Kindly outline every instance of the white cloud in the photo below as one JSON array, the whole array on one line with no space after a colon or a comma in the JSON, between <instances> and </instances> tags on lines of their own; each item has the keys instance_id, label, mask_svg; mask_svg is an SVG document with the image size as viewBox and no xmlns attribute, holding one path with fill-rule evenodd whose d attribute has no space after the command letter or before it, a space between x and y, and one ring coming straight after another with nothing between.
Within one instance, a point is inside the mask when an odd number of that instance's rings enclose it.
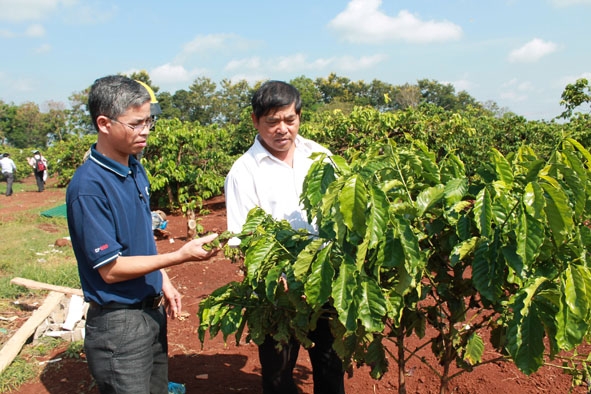
<instances>
[{"instance_id":1,"label":"white cloud","mask_svg":"<svg viewBox=\"0 0 591 394\"><path fill-rule=\"evenodd\" d=\"M408 11L402 9L395 18L385 14L379 10L382 0L351 0L344 11L339 14L330 22L328 26L341 34L346 41L358 43L378 43L394 41L402 41L418 43L440 42L459 39L462 35L461 27L449 21L422 21Z\"/></svg>"},{"instance_id":2,"label":"white cloud","mask_svg":"<svg viewBox=\"0 0 591 394\"><path fill-rule=\"evenodd\" d=\"M0 20L16 22L31 20L40 20L48 17L48 14L55 10L61 5L67 6L76 4L78 0L0 0L0 8L3 12L0 12Z\"/></svg>"},{"instance_id":3,"label":"white cloud","mask_svg":"<svg viewBox=\"0 0 591 394\"><path fill-rule=\"evenodd\" d=\"M47 44L44 44L35 49L35 53L40 54L50 52L52 48L51 45Z\"/></svg>"},{"instance_id":4,"label":"white cloud","mask_svg":"<svg viewBox=\"0 0 591 394\"><path fill-rule=\"evenodd\" d=\"M0 29L0 38L11 38L16 37L16 34L10 30L2 29Z\"/></svg>"},{"instance_id":5,"label":"white cloud","mask_svg":"<svg viewBox=\"0 0 591 394\"><path fill-rule=\"evenodd\" d=\"M355 71L370 68L386 60L387 56L380 54L370 56L363 56L359 58L354 58L350 56L346 56L335 58L334 63L341 69L347 71Z\"/></svg>"},{"instance_id":6,"label":"white cloud","mask_svg":"<svg viewBox=\"0 0 591 394\"><path fill-rule=\"evenodd\" d=\"M455 88L456 92L465 91L467 91L475 87L475 85L472 81L465 79L460 79L449 83Z\"/></svg>"},{"instance_id":7,"label":"white cloud","mask_svg":"<svg viewBox=\"0 0 591 394\"><path fill-rule=\"evenodd\" d=\"M591 5L591 0L550 0L550 3L556 6L561 7L567 7L573 5L586 4Z\"/></svg>"},{"instance_id":8,"label":"white cloud","mask_svg":"<svg viewBox=\"0 0 591 394\"><path fill-rule=\"evenodd\" d=\"M25 93L34 91L35 89L35 82L30 78L20 78L11 82L10 84L11 89L20 92L25 92Z\"/></svg>"},{"instance_id":9,"label":"white cloud","mask_svg":"<svg viewBox=\"0 0 591 394\"><path fill-rule=\"evenodd\" d=\"M301 72L311 70L320 70L333 63L333 59L325 59L319 58L312 61L308 61L307 56L303 54L296 54L291 56L286 56L280 57L275 60L270 62L269 67L273 70L281 72Z\"/></svg>"},{"instance_id":10,"label":"white cloud","mask_svg":"<svg viewBox=\"0 0 591 394\"><path fill-rule=\"evenodd\" d=\"M261 59L258 57L251 57L251 58L232 60L226 65L224 69L228 71L243 69L257 69L261 67Z\"/></svg>"},{"instance_id":11,"label":"white cloud","mask_svg":"<svg viewBox=\"0 0 591 394\"><path fill-rule=\"evenodd\" d=\"M186 69L181 65L177 65L168 63L163 65L162 65L155 68L150 71L149 74L152 80L157 84L164 84L188 82L193 81L197 75L201 74L204 71L196 69L190 71Z\"/></svg>"},{"instance_id":12,"label":"white cloud","mask_svg":"<svg viewBox=\"0 0 591 394\"><path fill-rule=\"evenodd\" d=\"M571 84L575 83L578 79L584 78L588 80L588 81L591 80L591 72L584 72L578 75L567 75L562 77L558 79L557 86L562 88L566 87L567 84Z\"/></svg>"},{"instance_id":13,"label":"white cloud","mask_svg":"<svg viewBox=\"0 0 591 394\"><path fill-rule=\"evenodd\" d=\"M502 84L501 87L502 90L499 96L503 99L514 102L524 102L529 98L528 94L534 92L534 86L530 81L521 82L516 79L512 79Z\"/></svg>"},{"instance_id":14,"label":"white cloud","mask_svg":"<svg viewBox=\"0 0 591 394\"><path fill-rule=\"evenodd\" d=\"M544 41L538 38L533 39L521 47L512 51L509 55L508 60L511 62L518 62L522 63L531 62L535 62L543 57L552 53L556 51L558 47L555 43L548 41Z\"/></svg>"},{"instance_id":15,"label":"white cloud","mask_svg":"<svg viewBox=\"0 0 591 394\"><path fill-rule=\"evenodd\" d=\"M364 56L357 58L351 56L347 56L326 58L318 58L313 60L309 60L306 55L300 53L289 56L285 56L262 61L259 57L254 57L230 61L225 67L225 71L242 70L268 70L274 73L281 72L291 73L295 72L318 71L328 70L329 68L346 71L352 71L369 68L385 60L388 56L380 54L369 56Z\"/></svg>"},{"instance_id":16,"label":"white cloud","mask_svg":"<svg viewBox=\"0 0 591 394\"><path fill-rule=\"evenodd\" d=\"M239 50L244 51L258 44L254 41L251 41L234 34L210 34L208 35L200 35L184 45L181 52L175 60L177 63L181 63L190 56L196 54L202 55L211 52L227 52L231 53Z\"/></svg>"},{"instance_id":17,"label":"white cloud","mask_svg":"<svg viewBox=\"0 0 591 394\"><path fill-rule=\"evenodd\" d=\"M33 24L28 27L25 32L25 35L29 37L43 37L45 34L45 30L43 26L39 24Z\"/></svg>"}]
</instances>

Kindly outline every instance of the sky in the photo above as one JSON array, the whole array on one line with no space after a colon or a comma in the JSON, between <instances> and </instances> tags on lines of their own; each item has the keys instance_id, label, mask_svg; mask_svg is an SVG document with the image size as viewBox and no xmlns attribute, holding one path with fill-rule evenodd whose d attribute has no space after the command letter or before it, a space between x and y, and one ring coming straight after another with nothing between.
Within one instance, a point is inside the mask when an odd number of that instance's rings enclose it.
<instances>
[{"instance_id":1,"label":"sky","mask_svg":"<svg viewBox=\"0 0 591 394\"><path fill-rule=\"evenodd\" d=\"M529 120L550 120L562 113L561 95L566 85L580 78L591 79L591 0L305 0L280 2L267 0L145 0L141 1L97 0L0 0L0 100L17 105L32 101L45 110L49 101L61 102L68 108L70 96L87 88L95 79L107 75L147 70L154 86L172 94L181 89L187 90L197 78L208 78L219 85L222 80L255 82L268 79L288 81L297 77L326 78L332 73L354 81L380 81L395 85L414 84L423 79L452 84L457 92L465 91L482 104L490 101Z\"/></svg>"}]
</instances>

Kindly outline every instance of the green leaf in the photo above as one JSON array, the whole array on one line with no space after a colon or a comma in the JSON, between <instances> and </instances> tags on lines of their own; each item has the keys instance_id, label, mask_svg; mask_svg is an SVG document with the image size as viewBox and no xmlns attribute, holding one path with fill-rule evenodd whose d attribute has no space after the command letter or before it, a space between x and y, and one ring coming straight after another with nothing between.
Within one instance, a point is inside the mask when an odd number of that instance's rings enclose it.
<instances>
[{"instance_id":1,"label":"green leaf","mask_svg":"<svg viewBox=\"0 0 591 394\"><path fill-rule=\"evenodd\" d=\"M330 156L330 159L341 176L349 174L351 170L348 163L347 162L343 157L336 155L332 155L334 156Z\"/></svg>"},{"instance_id":2,"label":"green leaf","mask_svg":"<svg viewBox=\"0 0 591 394\"><path fill-rule=\"evenodd\" d=\"M511 167L509 163L503 155L496 149L492 147L491 152L491 158L495 167L498 179L503 182L507 185L512 185L514 178L513 173Z\"/></svg>"},{"instance_id":3,"label":"green leaf","mask_svg":"<svg viewBox=\"0 0 591 394\"><path fill-rule=\"evenodd\" d=\"M266 295L267 299L271 302L275 302L277 288L279 285L278 281L281 276L282 272L282 266L275 266L268 270L267 274L263 278L265 282Z\"/></svg>"},{"instance_id":4,"label":"green leaf","mask_svg":"<svg viewBox=\"0 0 591 394\"><path fill-rule=\"evenodd\" d=\"M464 360L468 362L473 365L480 363L482 360L482 356L484 352L484 342L478 333L475 332L468 338L467 342L464 355Z\"/></svg>"},{"instance_id":5,"label":"green leaf","mask_svg":"<svg viewBox=\"0 0 591 394\"><path fill-rule=\"evenodd\" d=\"M572 138L568 138L565 140L570 143L586 158L588 165L591 164L591 153L580 143L574 139Z\"/></svg>"},{"instance_id":6,"label":"green leaf","mask_svg":"<svg viewBox=\"0 0 591 394\"><path fill-rule=\"evenodd\" d=\"M418 215L421 216L432 206L436 204L440 201L444 194L445 186L440 184L429 188L427 188L422 190L419 194L416 199L416 206L418 210Z\"/></svg>"},{"instance_id":7,"label":"green leaf","mask_svg":"<svg viewBox=\"0 0 591 394\"><path fill-rule=\"evenodd\" d=\"M357 312L358 310L356 301L354 297L357 284L357 278L359 273L354 262L349 259L345 258L340 265L338 274L333 284L332 291L333 305L337 311L339 320L349 333L356 331L357 325Z\"/></svg>"},{"instance_id":8,"label":"green leaf","mask_svg":"<svg viewBox=\"0 0 591 394\"><path fill-rule=\"evenodd\" d=\"M504 281L503 273L504 273L503 267L498 261L498 252L496 243L489 243L487 240L480 238L477 243L474 255L474 259L472 267L473 272L472 277L473 283L476 289L481 293L483 297L492 302L497 302L502 291L502 285Z\"/></svg>"},{"instance_id":9,"label":"green leaf","mask_svg":"<svg viewBox=\"0 0 591 394\"><path fill-rule=\"evenodd\" d=\"M529 267L533 266L540 252L540 248L544 242L545 234L543 223L533 217L526 212L526 208L518 218L516 233L517 248L516 252L522 259L525 271Z\"/></svg>"},{"instance_id":10,"label":"green leaf","mask_svg":"<svg viewBox=\"0 0 591 394\"><path fill-rule=\"evenodd\" d=\"M459 202L463 199L466 194L468 190L468 178L454 178L456 179L451 179L445 184L444 193L445 198L448 205L453 205Z\"/></svg>"},{"instance_id":11,"label":"green leaf","mask_svg":"<svg viewBox=\"0 0 591 394\"><path fill-rule=\"evenodd\" d=\"M366 276L361 276L359 285L357 288L356 297L359 303L358 310L358 316L366 331L370 332L381 333L384 328L384 324L383 319L385 318L387 310L386 301L379 285L373 278Z\"/></svg>"},{"instance_id":12,"label":"green leaf","mask_svg":"<svg viewBox=\"0 0 591 394\"><path fill-rule=\"evenodd\" d=\"M308 210L312 207L316 207L321 202L329 184L335 180L334 168L328 163L316 159L312 164L305 179L302 194L302 200Z\"/></svg>"},{"instance_id":13,"label":"green leaf","mask_svg":"<svg viewBox=\"0 0 591 394\"><path fill-rule=\"evenodd\" d=\"M332 283L335 273L334 269L331 264L329 257L330 257L332 243L328 245L318 253L312 264L310 273L304 287L307 301L315 310L327 302L330 294L331 294Z\"/></svg>"},{"instance_id":14,"label":"green leaf","mask_svg":"<svg viewBox=\"0 0 591 394\"><path fill-rule=\"evenodd\" d=\"M545 199L543 195L543 190L537 182L531 182L526 185L524 193L522 198L524 207L527 213L534 218L538 219L542 219L543 211L545 204Z\"/></svg>"},{"instance_id":15,"label":"green leaf","mask_svg":"<svg viewBox=\"0 0 591 394\"><path fill-rule=\"evenodd\" d=\"M487 188L485 186L477 195L474 207L474 218L476 225L480 232L481 236L488 238L490 238L492 234L492 203L491 199L490 194Z\"/></svg>"},{"instance_id":16,"label":"green leaf","mask_svg":"<svg viewBox=\"0 0 591 394\"><path fill-rule=\"evenodd\" d=\"M583 171L581 163L575 155L564 152L564 155L569 158L569 161L579 167L579 172L577 172L572 168L565 165L560 165L559 169L563 176L563 184L565 187L565 193L571 196L570 202L574 212L573 213L574 217L580 217L585 208L586 190L581 186L587 184L587 177L585 172Z\"/></svg>"},{"instance_id":17,"label":"green leaf","mask_svg":"<svg viewBox=\"0 0 591 394\"><path fill-rule=\"evenodd\" d=\"M400 236L401 245L405 255L404 263L405 269L412 278L415 278L422 274L422 270L426 264L426 262L421 253L418 239L412 230L411 224L405 219L399 218L397 223Z\"/></svg>"},{"instance_id":18,"label":"green leaf","mask_svg":"<svg viewBox=\"0 0 591 394\"><path fill-rule=\"evenodd\" d=\"M508 344L507 348L518 368L523 372L528 375L538 370L543 363L544 343L543 344L544 332L544 326L542 323L542 319L536 308L535 297L540 288L548 279L541 277L533 281L525 288L521 290L515 298L512 307L514 313L513 317L508 323L508 331L507 336Z\"/></svg>"},{"instance_id":19,"label":"green leaf","mask_svg":"<svg viewBox=\"0 0 591 394\"><path fill-rule=\"evenodd\" d=\"M590 293L591 287L588 286L589 282L589 270L584 267L570 264L562 274L564 301L572 314L580 318L584 319L589 316Z\"/></svg>"},{"instance_id":20,"label":"green leaf","mask_svg":"<svg viewBox=\"0 0 591 394\"><path fill-rule=\"evenodd\" d=\"M357 175L351 175L346 181L339 197L340 211L343 216L344 222L349 230L358 234L364 234L366 229L365 212L367 208L367 191L365 186Z\"/></svg>"},{"instance_id":21,"label":"green leaf","mask_svg":"<svg viewBox=\"0 0 591 394\"><path fill-rule=\"evenodd\" d=\"M368 247L371 248L375 248L378 243L382 240L388 222L389 214L388 210L389 206L386 196L382 190L375 185L370 185L369 206L369 213L367 219L367 230L365 238L369 240Z\"/></svg>"},{"instance_id":22,"label":"green leaf","mask_svg":"<svg viewBox=\"0 0 591 394\"><path fill-rule=\"evenodd\" d=\"M568 204L568 198L556 180L548 176L543 175L539 177L547 182L540 182L540 185L544 190L546 194L546 201L545 210L550 228L551 228L554 242L556 246L560 246L573 228L574 225L572 216L573 214Z\"/></svg>"},{"instance_id":23,"label":"green leaf","mask_svg":"<svg viewBox=\"0 0 591 394\"><path fill-rule=\"evenodd\" d=\"M221 331L223 335L225 343L228 336L236 332L242 324L242 320L243 316L242 312L242 308L238 307L234 307L229 309L223 317L221 321Z\"/></svg>"},{"instance_id":24,"label":"green leaf","mask_svg":"<svg viewBox=\"0 0 591 394\"><path fill-rule=\"evenodd\" d=\"M472 238L457 244L453 248L450 257L450 263L452 267L454 266L459 262L466 258L469 254L473 253L476 244L479 237L472 237Z\"/></svg>"},{"instance_id":25,"label":"green leaf","mask_svg":"<svg viewBox=\"0 0 591 394\"><path fill-rule=\"evenodd\" d=\"M277 244L274 238L266 237L263 241L260 240L250 246L246 253L244 265L245 263L247 274L245 280L246 280L255 286L258 281L265 277L266 273L263 271L263 267L268 257L271 257Z\"/></svg>"},{"instance_id":26,"label":"green leaf","mask_svg":"<svg viewBox=\"0 0 591 394\"><path fill-rule=\"evenodd\" d=\"M376 336L373 341L369 344L365 360L367 364L371 366L371 370L370 374L373 379L380 379L388 369L388 362L386 357L385 346L381 343L382 336Z\"/></svg>"},{"instance_id":27,"label":"green leaf","mask_svg":"<svg viewBox=\"0 0 591 394\"><path fill-rule=\"evenodd\" d=\"M304 276L307 276L308 273L313 260L316 255L325 241L322 239L316 239L307 245L298 255L295 262L293 264L293 268L295 277L299 280L303 280Z\"/></svg>"}]
</instances>

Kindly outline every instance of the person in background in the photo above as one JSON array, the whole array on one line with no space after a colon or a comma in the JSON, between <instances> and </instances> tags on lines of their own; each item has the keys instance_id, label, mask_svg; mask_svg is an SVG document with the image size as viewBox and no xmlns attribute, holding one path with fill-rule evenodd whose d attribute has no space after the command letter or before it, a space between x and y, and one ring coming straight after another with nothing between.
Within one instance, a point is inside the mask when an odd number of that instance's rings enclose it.
<instances>
[{"instance_id":1,"label":"person in background","mask_svg":"<svg viewBox=\"0 0 591 394\"><path fill-rule=\"evenodd\" d=\"M36 181L38 192L44 191L46 179L47 179L47 162L46 157L42 156L39 150L34 150L34 156L30 158L27 158L28 163L33 169Z\"/></svg>"},{"instance_id":2,"label":"person in background","mask_svg":"<svg viewBox=\"0 0 591 394\"><path fill-rule=\"evenodd\" d=\"M0 164L2 173L6 180L7 185L6 187L6 191L5 195L10 197L13 193L12 184L13 186L14 176L17 168L14 162L10 157L10 153L5 153L1 155Z\"/></svg>"},{"instance_id":3,"label":"person in background","mask_svg":"<svg viewBox=\"0 0 591 394\"><path fill-rule=\"evenodd\" d=\"M152 221L150 207L150 186L145 170L135 156L145 148L153 121L150 111L150 95L147 89L138 82L123 76L115 75L97 79L90 88L88 106L92 121L97 132L97 142L92 145L88 159L76 171L66 191L68 225L85 300L90 304L87 315L84 345L89 368L101 393L139 393L166 394L168 390L168 366L167 317L176 318L181 311L181 296L167 275L165 268L186 262L207 259L219 251L216 247L208 251L202 247L216 238L217 233L189 241L176 251L158 255L152 231Z\"/></svg>"},{"instance_id":4,"label":"person in background","mask_svg":"<svg viewBox=\"0 0 591 394\"><path fill-rule=\"evenodd\" d=\"M240 232L250 210L256 206L260 207L276 219L289 221L294 229L307 228L312 234L318 231L309 223L300 202L304 179L312 163L310 155L315 152L331 153L319 144L298 135L301 117L301 99L298 90L291 85L280 81L267 81L252 96L252 120L258 134L249 150L235 161L225 180L225 192L228 230L236 233ZM327 318L319 318L316 330L308 335L315 345L308 350L313 370L314 394L344 394L344 372L342 362L332 347L334 339ZM259 357L262 368L263 394L294 394L298 393L293 377L293 370L297 361L300 344L294 337L278 351L276 342L269 334L259 348Z\"/></svg>"}]
</instances>

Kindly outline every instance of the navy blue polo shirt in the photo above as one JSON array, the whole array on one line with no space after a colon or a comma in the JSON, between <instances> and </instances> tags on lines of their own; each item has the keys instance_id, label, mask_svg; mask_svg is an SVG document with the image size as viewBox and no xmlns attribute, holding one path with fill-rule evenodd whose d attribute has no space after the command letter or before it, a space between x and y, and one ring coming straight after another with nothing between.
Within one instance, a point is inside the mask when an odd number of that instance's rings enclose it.
<instances>
[{"instance_id":1,"label":"navy blue polo shirt","mask_svg":"<svg viewBox=\"0 0 591 394\"><path fill-rule=\"evenodd\" d=\"M103 305L111 301L128 304L139 302L146 297L158 294L162 288L162 276L159 270L138 278L108 285L99 274L98 268L111 262L119 256L141 256L157 254L152 228L151 213L149 203L149 182L143 166L131 155L128 168L102 155L95 150L95 143L87 161L77 169L67 189L66 196L68 225L73 248L78 264L78 268L85 299Z\"/></svg>"}]
</instances>

